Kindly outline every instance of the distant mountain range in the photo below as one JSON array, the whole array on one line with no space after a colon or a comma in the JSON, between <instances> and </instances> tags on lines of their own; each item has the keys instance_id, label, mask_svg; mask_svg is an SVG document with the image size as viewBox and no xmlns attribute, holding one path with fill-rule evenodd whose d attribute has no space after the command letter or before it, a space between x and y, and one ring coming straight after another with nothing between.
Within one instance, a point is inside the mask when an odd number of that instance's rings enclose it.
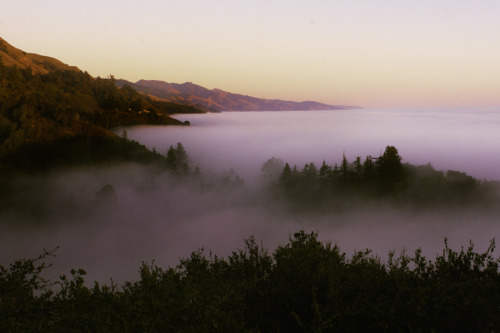
<instances>
[{"instance_id":1,"label":"distant mountain range","mask_svg":"<svg viewBox=\"0 0 500 333\"><path fill-rule=\"evenodd\" d=\"M190 104L211 111L295 111L318 110L335 110L356 109L361 108L356 106L334 105L330 105L312 101L297 102L274 99L263 99L240 94L231 93L218 89L214 89L210 90L201 86L188 82L182 84L170 83L162 81L150 80L141 80L134 83L124 80L116 80L119 86L129 85L136 90L150 96L150 97L172 102Z\"/></svg>"}]
</instances>

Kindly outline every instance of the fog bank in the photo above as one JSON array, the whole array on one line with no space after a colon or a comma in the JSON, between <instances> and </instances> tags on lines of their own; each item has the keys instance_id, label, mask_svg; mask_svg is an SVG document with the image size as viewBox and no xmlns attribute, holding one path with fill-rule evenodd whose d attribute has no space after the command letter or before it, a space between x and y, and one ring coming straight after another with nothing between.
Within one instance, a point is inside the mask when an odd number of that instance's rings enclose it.
<instances>
[{"instance_id":1,"label":"fog bank","mask_svg":"<svg viewBox=\"0 0 500 333\"><path fill-rule=\"evenodd\" d=\"M340 163L344 152L351 162L357 156L378 156L386 145L396 145L405 163L418 164L431 163L437 169L452 169L466 172L477 178L500 179L500 155L496 152L500 134L497 130L500 117L499 110L454 110L421 111L361 110L314 112L299 112L231 113L177 116L181 121L190 120L191 127L127 127L128 137L166 154L169 145L182 142L191 160L192 169L200 165L201 176L186 178L173 177L169 172L153 167L127 165L98 169L69 170L43 179L28 178L18 181L19 194L13 198L8 210L0 211L0 264L6 265L16 259L38 256L45 249L59 247L48 274L55 278L73 268L85 268L88 273L87 281L97 280L105 282L111 277L117 282L137 279L140 263L154 260L161 266L175 266L181 258L202 247L222 257L244 246L244 239L252 235L271 251L279 244L286 243L290 235L299 230L318 231L320 240L331 240L349 255L356 249L371 249L383 258L391 250L412 252L420 247L431 260L444 246L444 237L448 238L450 247L457 249L473 240L478 251L486 249L490 240L500 235L498 208L483 210L476 207L460 207L419 211L380 203L354 202L355 209L314 213L299 213L275 199L261 181L261 166L272 156L302 167L305 163L314 162L319 166L324 159L330 164ZM239 183L236 173L244 179L244 184Z\"/></svg>"},{"instance_id":2,"label":"fog bank","mask_svg":"<svg viewBox=\"0 0 500 333\"><path fill-rule=\"evenodd\" d=\"M381 109L283 112L226 112L214 114L188 115L177 115L177 119L190 121L191 127L166 127L144 126L128 128L129 137L161 152L181 141L194 161L216 170L232 168L251 182L258 174L261 164L271 157L278 157L292 164L300 166L310 162L320 165L323 160L332 165L341 161L343 152L351 162L358 156L379 156L388 144L397 147L404 161L416 165L431 163L438 170L459 170L479 179L500 179L500 155L498 151L500 116L500 108L480 108L444 109L414 109L392 110Z\"/></svg>"},{"instance_id":3,"label":"fog bank","mask_svg":"<svg viewBox=\"0 0 500 333\"><path fill-rule=\"evenodd\" d=\"M137 279L140 263L154 261L163 267L174 266L193 251L202 247L215 254L225 256L244 246L243 240L252 235L268 249L273 250L277 245L286 243L290 235L299 230L318 231L321 240L329 240L340 245L343 251L350 255L354 250L369 248L384 259L390 250L401 251L404 247L411 252L420 246L431 259L441 250L446 236L451 247L467 246L470 239L476 243L478 251L485 249L491 239L499 235L498 214L493 211L477 211L471 208L438 211L432 210L417 212L388 205L359 203L361 209L324 213L297 213L281 203L273 201L264 187L250 187L219 182L223 175L212 175L213 185L189 180L179 182L168 174L148 167L130 165L116 168L67 172L45 180L39 180L31 193L25 193L23 200L38 198L42 189L51 189L42 193L44 197L42 216L14 211L0 212L0 223L1 247L0 263L4 265L18 258L36 257L44 249L59 247L54 258L50 260L54 266L46 272L56 280L61 273L68 274L71 268L85 268L88 273L88 281L98 280L104 282L111 277L117 282ZM114 189L115 197L102 198L97 195L109 183Z\"/></svg>"}]
</instances>

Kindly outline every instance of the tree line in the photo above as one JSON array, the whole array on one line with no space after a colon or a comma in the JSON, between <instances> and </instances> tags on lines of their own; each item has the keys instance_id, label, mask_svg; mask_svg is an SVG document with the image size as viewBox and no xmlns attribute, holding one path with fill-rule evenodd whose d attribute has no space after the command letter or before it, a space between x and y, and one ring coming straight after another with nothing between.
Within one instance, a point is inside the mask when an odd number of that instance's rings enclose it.
<instances>
[{"instance_id":1,"label":"tree line","mask_svg":"<svg viewBox=\"0 0 500 333\"><path fill-rule=\"evenodd\" d=\"M45 260L55 253L47 251L38 258L18 260L7 267L0 266L0 331L5 332L66 332L70 331L117 332L369 332L491 332L500 330L500 288L499 259L492 257L495 246L493 240L485 253L476 252L472 243L466 248L455 251L448 247L446 240L442 252L433 260L427 259L419 248L414 254L391 252L385 262L367 250L354 252L350 257L336 245L319 241L317 233L300 231L292 235L287 243L279 246L271 253L251 237L245 241L245 247L224 258L198 250L179 262L175 267L162 268L154 263L142 263L139 280L118 285L114 283L86 285L84 269L75 269L55 282L43 278L43 273L49 268Z\"/></svg>"},{"instance_id":2,"label":"tree line","mask_svg":"<svg viewBox=\"0 0 500 333\"><path fill-rule=\"evenodd\" d=\"M283 197L297 207L309 208L328 207L338 207L345 203L362 200L383 199L405 204L411 204L418 208L439 205L447 205L467 203L488 203L493 204L497 197L496 193L497 183L489 181L480 181L462 172L451 170L445 172L434 169L430 164L419 166L403 163L396 146L387 146L383 154L378 157L367 156L363 161L359 156L353 162L349 162L344 154L341 163L330 166L324 161L319 168L312 162L307 164L300 170L295 166L291 167L287 162L282 166L282 171L277 181L271 182L271 187L275 194Z\"/></svg>"}]
</instances>

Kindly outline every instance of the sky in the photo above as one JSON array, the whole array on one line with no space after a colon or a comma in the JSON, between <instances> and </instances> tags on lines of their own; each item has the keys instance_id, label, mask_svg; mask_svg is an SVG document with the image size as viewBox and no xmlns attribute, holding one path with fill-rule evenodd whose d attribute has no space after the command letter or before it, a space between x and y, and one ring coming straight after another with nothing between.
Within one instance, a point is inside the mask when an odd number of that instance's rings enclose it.
<instances>
[{"instance_id":1,"label":"sky","mask_svg":"<svg viewBox=\"0 0 500 333\"><path fill-rule=\"evenodd\" d=\"M192 82L210 89L215 88L262 98L273 98L297 101L312 100L330 104L357 105L369 108L386 107L423 107L500 106L500 0L432 0L407 1L395 0L307 0L251 0L185 0L181 1L157 0L43 0L2 0L0 7L0 36L12 45L25 51L54 57L68 64L76 66L94 76L106 77L110 75L132 81L147 79L179 83Z\"/></svg>"}]
</instances>

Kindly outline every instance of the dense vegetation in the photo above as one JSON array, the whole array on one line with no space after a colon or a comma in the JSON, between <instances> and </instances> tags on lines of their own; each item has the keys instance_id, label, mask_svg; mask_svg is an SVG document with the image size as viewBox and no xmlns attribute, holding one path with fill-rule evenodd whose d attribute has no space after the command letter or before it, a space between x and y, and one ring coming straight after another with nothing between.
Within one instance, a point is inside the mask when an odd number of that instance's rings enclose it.
<instances>
[{"instance_id":1,"label":"dense vegetation","mask_svg":"<svg viewBox=\"0 0 500 333\"><path fill-rule=\"evenodd\" d=\"M408 204L415 208L469 204L495 205L498 199L498 182L486 181L480 181L462 172L451 170L445 172L436 170L429 164L422 166L415 166L407 163L403 163L398 151L394 146L387 146L383 154L377 158L367 156L363 162L359 156L351 164L344 155L341 163L332 167L324 161L319 169L314 163L307 163L300 172L296 166L292 167L287 163L282 166L282 171L279 179L272 184L272 189L275 194L282 196L296 208L301 209L341 209L354 203L364 202L381 199L402 204ZM283 164L280 160L272 159L267 162L266 168Z\"/></svg>"},{"instance_id":2,"label":"dense vegetation","mask_svg":"<svg viewBox=\"0 0 500 333\"><path fill-rule=\"evenodd\" d=\"M287 244L278 246L271 255L252 238L246 240L244 249L236 251L226 258L208 255L202 250L194 252L175 267L161 268L154 263L141 265L139 280L118 286L113 283L89 286L84 280L86 272L82 269L72 270L70 276L62 275L59 281L48 281L42 277L47 267L45 261L53 252L46 252L38 258L18 260L7 267L0 266L0 332L67 332L71 331L108 332L319 332L488 332L500 330L500 287L499 260L493 257L494 241L483 254L475 252L473 244L457 252L447 247L433 261L426 259L418 249L412 256L404 252L397 256L390 252L387 262L371 254L369 250L356 252L349 258L339 247L328 242L320 242L316 233L306 233L302 231L293 235Z\"/></svg>"},{"instance_id":3,"label":"dense vegetation","mask_svg":"<svg viewBox=\"0 0 500 333\"><path fill-rule=\"evenodd\" d=\"M117 88L113 76L107 79L93 78L85 72L70 70L58 70L43 74L33 74L30 68L20 69L15 66L4 66L0 60L0 166L16 168L21 165L18 160L19 156L28 157L32 151L45 151L61 153L59 160L75 160L76 156L64 156L71 150L83 152L84 160L91 155L96 147L102 150L106 149L112 160L117 158L117 152L113 149L118 145L123 145L116 136L107 130L111 127L141 124L183 124L168 115L172 113L201 111L190 106L180 105L153 100L140 94L129 86ZM52 156L41 157L33 161L32 165L49 163Z\"/></svg>"}]
</instances>

